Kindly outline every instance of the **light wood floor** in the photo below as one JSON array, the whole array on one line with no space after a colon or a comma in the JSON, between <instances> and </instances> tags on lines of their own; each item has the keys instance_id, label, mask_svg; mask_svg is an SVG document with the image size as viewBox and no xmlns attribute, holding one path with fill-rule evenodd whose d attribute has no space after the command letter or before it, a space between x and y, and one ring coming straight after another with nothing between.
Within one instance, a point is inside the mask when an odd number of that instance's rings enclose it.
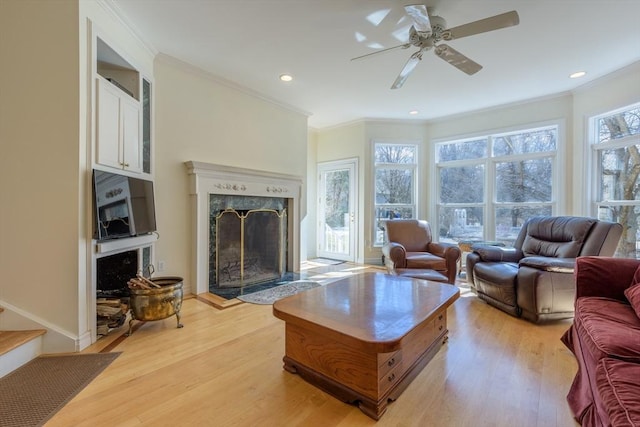
<instances>
[{"instance_id":1,"label":"light wood floor","mask_svg":"<svg viewBox=\"0 0 640 427\"><path fill-rule=\"evenodd\" d=\"M130 337L122 339L120 333L109 335L84 352L114 351L122 353L114 362L45 425L52 426L336 426L424 427L435 426L576 427L564 398L577 368L574 356L560 343L560 337L570 324L570 320L541 325L535 325L512 317L487 305L472 294L462 282L460 297L449 310L449 341L396 401L390 404L387 411L377 423L355 407L341 402L282 369L284 346L284 323L272 315L272 306L243 303L220 311L195 298L185 298L182 311L184 328L177 330L175 318L143 323ZM357 274L367 268L350 264L327 266L307 264L305 276L324 282L333 281L345 274Z\"/></svg>"}]
</instances>

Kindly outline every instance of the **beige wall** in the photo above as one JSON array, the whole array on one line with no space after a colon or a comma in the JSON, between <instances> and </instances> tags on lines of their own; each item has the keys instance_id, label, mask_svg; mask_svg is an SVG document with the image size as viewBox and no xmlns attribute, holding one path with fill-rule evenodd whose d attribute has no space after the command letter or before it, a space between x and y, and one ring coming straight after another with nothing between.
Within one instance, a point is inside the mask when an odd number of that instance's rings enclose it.
<instances>
[{"instance_id":1,"label":"beige wall","mask_svg":"<svg viewBox=\"0 0 640 427\"><path fill-rule=\"evenodd\" d=\"M640 61L630 66L617 71L594 82L577 89L574 94L573 125L574 143L573 169L575 177L583 177L574 181L573 192L573 212L588 212L591 208L588 204L587 194L591 190L589 181L583 178L589 175L585 167L590 161L590 151L584 148L590 143L587 139L588 118L617 109L621 107L640 102Z\"/></svg>"},{"instance_id":2,"label":"beige wall","mask_svg":"<svg viewBox=\"0 0 640 427\"><path fill-rule=\"evenodd\" d=\"M79 181L80 133L79 45L78 8L74 2L55 2L2 0L0 4L0 56L2 63L0 82L0 139L2 146L0 165L0 266L0 300L27 312L35 313L47 322L72 335L79 334L79 284L84 282L79 276L78 258L82 204Z\"/></svg>"},{"instance_id":3,"label":"beige wall","mask_svg":"<svg viewBox=\"0 0 640 427\"><path fill-rule=\"evenodd\" d=\"M0 269L4 277L0 284L0 303L7 309L0 317L0 329L48 328L44 343L44 352L75 351L90 344L90 329L95 327L95 319L88 308L96 296L92 294L91 193L90 186L93 134L91 125L93 116L92 37L99 33L146 75L153 73L151 54L121 22L99 2L84 0L45 1L4 0L0 2L0 56L2 60L2 75L0 79L0 136L3 152L0 170L0 190L3 200L0 204Z\"/></svg>"},{"instance_id":4,"label":"beige wall","mask_svg":"<svg viewBox=\"0 0 640 427\"><path fill-rule=\"evenodd\" d=\"M405 122L363 121L316 132L318 161L330 161L356 155L360 161L360 198L361 202L360 213L361 229L364 237L360 243L361 253L367 262L379 262L380 250L370 245L372 216L370 210L372 189L370 141L376 139L390 139L400 140L413 139L423 141L422 164L428 166L421 169L420 181L422 185L420 196L419 214L428 217L435 215L435 205L432 192L433 179L428 168L433 161L432 142L443 139L462 137L499 130L506 130L524 125L557 121L561 124L561 134L565 150L559 157L564 175L563 184L565 198L558 203L563 214L592 215L586 203L588 186L584 164L587 160L585 147L586 117L604 112L640 101L640 61L607 76L601 78L572 92L426 122L411 123Z\"/></svg>"},{"instance_id":5,"label":"beige wall","mask_svg":"<svg viewBox=\"0 0 640 427\"><path fill-rule=\"evenodd\" d=\"M307 167L307 116L267 101L222 83L206 73L166 56L160 55L156 61L155 68L156 192L156 205L160 238L156 245L156 260L165 262L165 273L185 277L185 288L195 290L191 275L194 243L191 237L192 214L190 210L189 183L185 162L190 160L300 176L306 181ZM306 216L306 199L302 200L301 219Z\"/></svg>"}]
</instances>

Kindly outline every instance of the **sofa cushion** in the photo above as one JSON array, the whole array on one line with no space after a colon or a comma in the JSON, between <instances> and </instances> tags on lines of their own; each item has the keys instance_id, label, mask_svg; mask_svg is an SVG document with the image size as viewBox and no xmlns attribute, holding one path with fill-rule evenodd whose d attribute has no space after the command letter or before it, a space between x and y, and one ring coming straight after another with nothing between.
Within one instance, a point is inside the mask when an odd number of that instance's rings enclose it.
<instances>
[{"instance_id":1,"label":"sofa cushion","mask_svg":"<svg viewBox=\"0 0 640 427\"><path fill-rule=\"evenodd\" d=\"M634 310L637 316L640 318L640 283L636 283L636 284L628 288L624 292L625 296ZM635 274L638 275L638 273Z\"/></svg>"},{"instance_id":2,"label":"sofa cushion","mask_svg":"<svg viewBox=\"0 0 640 427\"><path fill-rule=\"evenodd\" d=\"M574 324L581 339L583 349L591 354L594 360L599 360L607 356L611 356L621 359L640 363L640 320L630 305L617 300L599 297L583 297L576 300Z\"/></svg>"},{"instance_id":3,"label":"sofa cushion","mask_svg":"<svg viewBox=\"0 0 640 427\"><path fill-rule=\"evenodd\" d=\"M596 377L597 389L605 407L612 426L640 426L640 364L632 363L610 358L604 358L599 363L596 370Z\"/></svg>"},{"instance_id":4,"label":"sofa cushion","mask_svg":"<svg viewBox=\"0 0 640 427\"><path fill-rule=\"evenodd\" d=\"M640 265L635 271L635 272L631 282L631 286L635 285L640 283Z\"/></svg>"}]
</instances>

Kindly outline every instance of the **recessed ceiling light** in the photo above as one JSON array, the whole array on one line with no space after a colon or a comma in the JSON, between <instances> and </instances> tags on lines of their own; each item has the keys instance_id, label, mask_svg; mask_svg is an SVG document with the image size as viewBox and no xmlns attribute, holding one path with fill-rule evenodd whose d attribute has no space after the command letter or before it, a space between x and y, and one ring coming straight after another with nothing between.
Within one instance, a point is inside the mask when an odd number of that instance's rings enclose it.
<instances>
[{"instance_id":1,"label":"recessed ceiling light","mask_svg":"<svg viewBox=\"0 0 640 427\"><path fill-rule=\"evenodd\" d=\"M412 110L408 112L410 113L408 114L412 115L416 115L420 112L417 110Z\"/></svg>"},{"instance_id":2,"label":"recessed ceiling light","mask_svg":"<svg viewBox=\"0 0 640 427\"><path fill-rule=\"evenodd\" d=\"M279 77L281 81L285 82L289 82L293 80L293 77L291 75L287 74L283 74Z\"/></svg>"},{"instance_id":3,"label":"recessed ceiling light","mask_svg":"<svg viewBox=\"0 0 640 427\"><path fill-rule=\"evenodd\" d=\"M569 75L569 78L575 79L573 78L578 78L582 77L586 75L586 72L584 71L580 71L573 73Z\"/></svg>"}]
</instances>

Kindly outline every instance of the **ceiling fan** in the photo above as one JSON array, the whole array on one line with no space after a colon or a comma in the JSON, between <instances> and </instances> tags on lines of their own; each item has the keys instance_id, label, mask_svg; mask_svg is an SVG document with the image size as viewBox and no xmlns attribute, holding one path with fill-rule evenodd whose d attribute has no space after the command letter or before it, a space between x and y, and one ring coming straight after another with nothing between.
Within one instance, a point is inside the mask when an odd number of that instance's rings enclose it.
<instances>
[{"instance_id":1,"label":"ceiling fan","mask_svg":"<svg viewBox=\"0 0 640 427\"><path fill-rule=\"evenodd\" d=\"M519 17L516 11L512 11L475 21L452 28L447 29L446 21L441 17L433 14L433 9L421 4L404 6L406 13L414 21L409 31L409 39L407 43L381 50L351 59L356 60L366 58L384 52L399 48L406 49L412 46L419 48L409 59L399 74L390 89L397 89L401 87L415 68L425 52L432 49L437 56L469 75L472 75L481 70L482 66L446 44L439 42L454 40L519 24Z\"/></svg>"}]
</instances>

